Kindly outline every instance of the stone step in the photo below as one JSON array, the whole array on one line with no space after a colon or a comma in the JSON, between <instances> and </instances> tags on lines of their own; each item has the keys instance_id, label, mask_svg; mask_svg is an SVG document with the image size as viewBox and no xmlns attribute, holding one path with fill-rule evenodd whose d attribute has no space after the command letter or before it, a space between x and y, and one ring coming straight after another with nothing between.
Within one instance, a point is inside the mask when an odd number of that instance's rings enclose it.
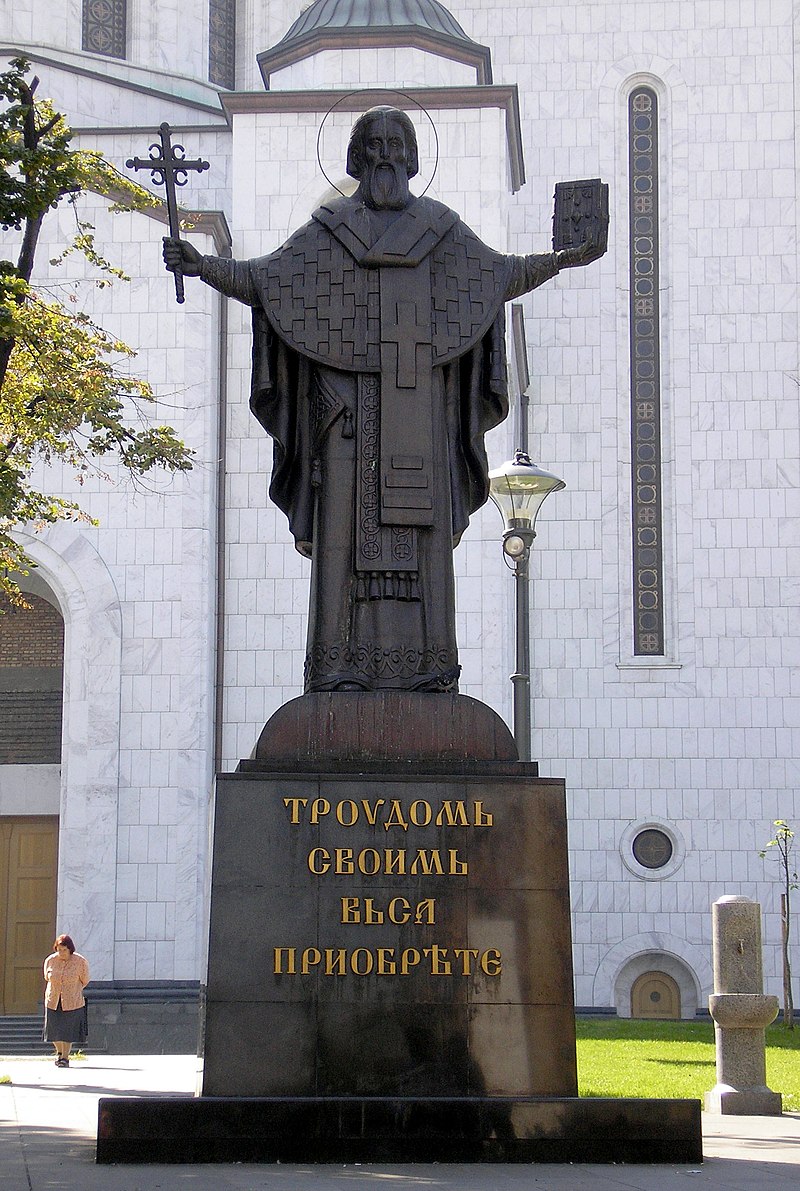
<instances>
[{"instance_id":1,"label":"stone step","mask_svg":"<svg viewBox=\"0 0 800 1191\"><path fill-rule=\"evenodd\" d=\"M0 1017L0 1054L34 1054L45 1053L51 1045L42 1042L42 1018L38 1015L24 1015Z\"/></svg>"}]
</instances>

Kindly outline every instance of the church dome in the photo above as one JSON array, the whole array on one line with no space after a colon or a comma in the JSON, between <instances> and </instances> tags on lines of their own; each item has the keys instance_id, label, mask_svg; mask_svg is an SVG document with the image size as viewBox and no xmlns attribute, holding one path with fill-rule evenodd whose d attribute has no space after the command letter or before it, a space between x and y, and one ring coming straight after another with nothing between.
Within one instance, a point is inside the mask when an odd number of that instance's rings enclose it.
<instances>
[{"instance_id":1,"label":"church dome","mask_svg":"<svg viewBox=\"0 0 800 1191\"><path fill-rule=\"evenodd\" d=\"M276 46L257 56L266 87L272 73L324 49L410 46L476 67L478 84L492 83L490 50L470 39L455 19L438 0L315 0L312 4L301 14Z\"/></svg>"},{"instance_id":2,"label":"church dome","mask_svg":"<svg viewBox=\"0 0 800 1191\"><path fill-rule=\"evenodd\" d=\"M315 0L296 20L280 43L284 45L321 29L354 29L399 28L416 27L470 42L460 25L438 0Z\"/></svg>"}]
</instances>

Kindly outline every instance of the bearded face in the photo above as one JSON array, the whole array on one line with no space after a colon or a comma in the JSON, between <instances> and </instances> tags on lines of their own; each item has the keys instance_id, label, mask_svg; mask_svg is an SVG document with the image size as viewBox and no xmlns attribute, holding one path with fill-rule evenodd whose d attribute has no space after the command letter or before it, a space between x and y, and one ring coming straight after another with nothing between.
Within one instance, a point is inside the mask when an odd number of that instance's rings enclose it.
<instances>
[{"instance_id":1,"label":"bearded face","mask_svg":"<svg viewBox=\"0 0 800 1191\"><path fill-rule=\"evenodd\" d=\"M378 117L366 128L364 140L364 168L360 181L361 194L366 205L374 209L400 210L408 205L410 194L408 180L408 154L405 131L400 123L392 118Z\"/></svg>"}]
</instances>

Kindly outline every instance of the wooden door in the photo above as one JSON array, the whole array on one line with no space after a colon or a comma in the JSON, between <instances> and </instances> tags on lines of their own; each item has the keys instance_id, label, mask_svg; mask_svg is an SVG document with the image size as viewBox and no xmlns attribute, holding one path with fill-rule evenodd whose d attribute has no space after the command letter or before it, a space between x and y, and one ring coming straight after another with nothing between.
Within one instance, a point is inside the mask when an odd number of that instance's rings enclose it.
<instances>
[{"instance_id":1,"label":"wooden door","mask_svg":"<svg viewBox=\"0 0 800 1191\"><path fill-rule=\"evenodd\" d=\"M58 825L58 817L17 816L0 818L0 1015L19 1015L36 1013L41 1006L44 988L42 973L43 960L51 952L55 929Z\"/></svg>"},{"instance_id":2,"label":"wooden door","mask_svg":"<svg viewBox=\"0 0 800 1191\"><path fill-rule=\"evenodd\" d=\"M633 1018L654 1019L679 1019L681 1011L680 1002L680 990L675 980L664 972L651 971L643 974L636 979L631 990L631 1012Z\"/></svg>"}]
</instances>

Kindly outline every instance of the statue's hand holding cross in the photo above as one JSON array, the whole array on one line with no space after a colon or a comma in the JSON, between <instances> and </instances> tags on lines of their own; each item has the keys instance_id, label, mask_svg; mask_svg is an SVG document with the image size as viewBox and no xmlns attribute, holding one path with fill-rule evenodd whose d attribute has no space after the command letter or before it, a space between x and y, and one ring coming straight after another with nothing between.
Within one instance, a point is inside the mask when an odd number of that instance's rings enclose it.
<instances>
[{"instance_id":1,"label":"statue's hand holding cross","mask_svg":"<svg viewBox=\"0 0 800 1191\"><path fill-rule=\"evenodd\" d=\"M171 272L188 276L199 276L201 271L202 255L187 241L166 235L163 239L163 258L167 269Z\"/></svg>"},{"instance_id":2,"label":"statue's hand holding cross","mask_svg":"<svg viewBox=\"0 0 800 1191\"><path fill-rule=\"evenodd\" d=\"M146 158L135 157L127 160L126 167L136 170L150 169L153 184L164 185L170 233L170 239L177 240L180 228L176 194L176 187L184 186L188 180L188 171L200 173L209 168L209 163L201 159L188 160L182 145L172 144L170 125L166 121L159 127L160 147L156 142L150 146L150 156ZM200 275L199 256L192 248L192 253L198 258L196 264L192 261L189 268L183 268L182 254L173 256L173 263L166 266L174 273L177 302L184 303L183 274L193 276Z\"/></svg>"}]
</instances>

